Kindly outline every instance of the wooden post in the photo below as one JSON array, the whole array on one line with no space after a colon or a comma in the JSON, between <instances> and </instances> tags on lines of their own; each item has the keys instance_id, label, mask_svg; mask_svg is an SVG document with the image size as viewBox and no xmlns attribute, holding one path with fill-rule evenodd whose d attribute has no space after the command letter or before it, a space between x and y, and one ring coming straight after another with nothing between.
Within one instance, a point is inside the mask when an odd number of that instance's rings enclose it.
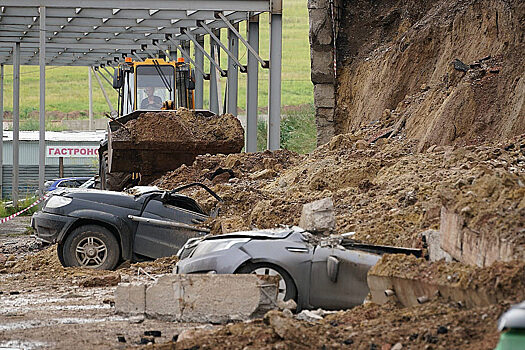
<instances>
[{"instance_id":1,"label":"wooden post","mask_svg":"<svg viewBox=\"0 0 525 350\"><path fill-rule=\"evenodd\" d=\"M63 178L64 176L64 159L63 157L59 157L59 178Z\"/></svg>"}]
</instances>

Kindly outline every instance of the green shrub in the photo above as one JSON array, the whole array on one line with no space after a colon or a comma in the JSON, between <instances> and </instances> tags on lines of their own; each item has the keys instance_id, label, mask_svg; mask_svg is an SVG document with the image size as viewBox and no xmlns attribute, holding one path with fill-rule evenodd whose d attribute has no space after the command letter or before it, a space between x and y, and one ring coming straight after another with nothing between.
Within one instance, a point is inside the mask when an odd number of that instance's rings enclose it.
<instances>
[{"instance_id":1,"label":"green shrub","mask_svg":"<svg viewBox=\"0 0 525 350\"><path fill-rule=\"evenodd\" d=\"M314 107L311 105L304 105L295 110L288 111L281 122L281 133L280 138L281 148L291 150L303 154L308 153L315 149L316 145L316 131ZM262 151L266 149L267 137L267 122L259 120L257 126L257 147L258 151Z\"/></svg>"}]
</instances>

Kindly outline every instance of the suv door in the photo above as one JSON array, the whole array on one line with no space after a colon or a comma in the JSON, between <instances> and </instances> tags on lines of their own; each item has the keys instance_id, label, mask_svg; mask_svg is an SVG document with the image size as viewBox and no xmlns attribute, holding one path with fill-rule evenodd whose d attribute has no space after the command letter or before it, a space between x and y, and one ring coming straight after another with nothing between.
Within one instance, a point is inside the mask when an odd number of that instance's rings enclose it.
<instances>
[{"instance_id":1,"label":"suv door","mask_svg":"<svg viewBox=\"0 0 525 350\"><path fill-rule=\"evenodd\" d=\"M175 255L189 238L201 236L206 233L189 229L172 227L151 223L139 222L137 228L134 241L134 253L152 258L156 258ZM209 216L186 209L170 204L170 201L162 201L159 199L152 199L147 205L141 217L146 218L181 223L189 225L195 225L204 222Z\"/></svg>"}]
</instances>

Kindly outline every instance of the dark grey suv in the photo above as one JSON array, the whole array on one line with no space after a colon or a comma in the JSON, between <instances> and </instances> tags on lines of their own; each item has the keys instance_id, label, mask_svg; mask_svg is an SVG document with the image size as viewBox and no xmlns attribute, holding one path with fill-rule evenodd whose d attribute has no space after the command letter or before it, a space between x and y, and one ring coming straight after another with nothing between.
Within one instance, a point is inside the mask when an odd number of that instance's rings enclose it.
<instances>
[{"instance_id":1,"label":"dark grey suv","mask_svg":"<svg viewBox=\"0 0 525 350\"><path fill-rule=\"evenodd\" d=\"M32 225L40 239L49 243L58 243L57 254L63 266L80 266L98 269L114 269L121 260L140 261L174 255L184 244L187 240L208 233L206 229L197 226L209 218L209 214L204 211L194 199L180 194L181 190L194 186L201 186L220 202L221 198L203 184L194 183L177 188L172 191L162 191L155 188L143 188L134 194L108 191L73 189L55 191L51 197L45 201L42 210L32 216Z\"/></svg>"}]
</instances>

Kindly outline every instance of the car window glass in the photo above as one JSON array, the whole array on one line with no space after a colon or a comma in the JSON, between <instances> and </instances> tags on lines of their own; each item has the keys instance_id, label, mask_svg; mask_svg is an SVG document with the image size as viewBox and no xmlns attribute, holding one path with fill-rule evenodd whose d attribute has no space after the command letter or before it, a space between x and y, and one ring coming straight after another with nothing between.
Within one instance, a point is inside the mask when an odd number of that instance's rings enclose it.
<instances>
[{"instance_id":1,"label":"car window glass","mask_svg":"<svg viewBox=\"0 0 525 350\"><path fill-rule=\"evenodd\" d=\"M177 207L191 211L201 214L207 215L193 199L186 197L177 196L175 195L168 199L165 203L165 204Z\"/></svg>"},{"instance_id":2,"label":"car window glass","mask_svg":"<svg viewBox=\"0 0 525 350\"><path fill-rule=\"evenodd\" d=\"M57 187L67 187L67 181L63 181L59 182L56 186Z\"/></svg>"}]
</instances>

